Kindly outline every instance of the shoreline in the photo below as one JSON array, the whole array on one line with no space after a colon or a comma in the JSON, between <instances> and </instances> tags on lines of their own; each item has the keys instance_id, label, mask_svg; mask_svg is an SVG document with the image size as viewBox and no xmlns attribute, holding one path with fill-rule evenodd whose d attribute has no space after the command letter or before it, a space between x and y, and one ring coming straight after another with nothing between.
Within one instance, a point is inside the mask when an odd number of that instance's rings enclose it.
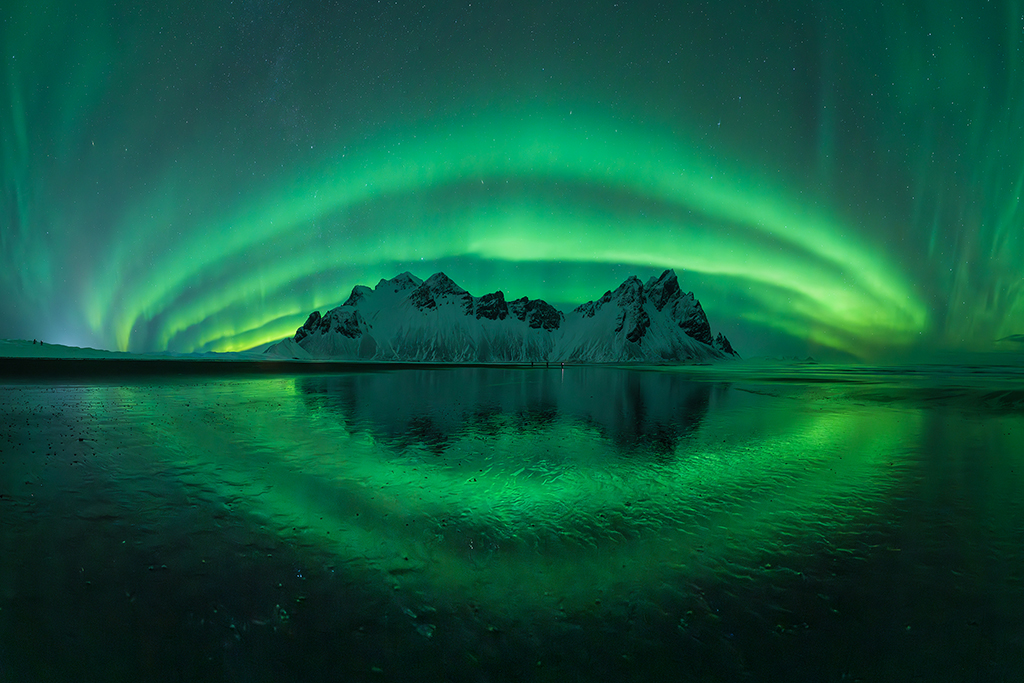
<instances>
[{"instance_id":1,"label":"shoreline","mask_svg":"<svg viewBox=\"0 0 1024 683\"><path fill-rule=\"evenodd\" d=\"M472 368L547 369L561 369L568 365L572 367L621 367L626 363L564 363L555 360L546 365L542 362L446 362L424 361L371 361L274 359L176 358L73 358L0 357L0 378L27 377L184 375L252 374L324 374L354 372L378 372L384 370ZM693 367L697 364L680 364L672 363L671 367Z\"/></svg>"}]
</instances>

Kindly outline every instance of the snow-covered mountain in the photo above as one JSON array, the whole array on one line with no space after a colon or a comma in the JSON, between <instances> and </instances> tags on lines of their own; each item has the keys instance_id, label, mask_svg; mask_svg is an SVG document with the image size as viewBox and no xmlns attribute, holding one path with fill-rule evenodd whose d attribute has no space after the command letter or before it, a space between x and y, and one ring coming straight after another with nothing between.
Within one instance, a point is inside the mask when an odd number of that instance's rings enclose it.
<instances>
[{"instance_id":1,"label":"snow-covered mountain","mask_svg":"<svg viewBox=\"0 0 1024 683\"><path fill-rule=\"evenodd\" d=\"M380 282L373 289L357 285L346 302L322 316L315 310L293 337L270 347L266 353L287 357L403 361L466 362L662 362L720 359L738 356L722 333L713 338L705 312L692 293L683 293L673 270L669 270L645 283L633 276L597 300L583 304L567 315L541 300L519 299L507 302L501 291L475 298L441 272L424 281L407 272Z\"/></svg>"}]
</instances>

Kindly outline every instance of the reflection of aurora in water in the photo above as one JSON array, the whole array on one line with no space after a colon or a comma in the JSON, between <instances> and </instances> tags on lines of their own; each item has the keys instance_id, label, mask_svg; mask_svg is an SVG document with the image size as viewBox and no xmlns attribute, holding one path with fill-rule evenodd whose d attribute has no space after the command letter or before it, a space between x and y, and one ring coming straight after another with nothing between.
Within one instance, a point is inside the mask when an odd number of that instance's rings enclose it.
<instances>
[{"instance_id":1,"label":"reflection of aurora in water","mask_svg":"<svg viewBox=\"0 0 1024 683\"><path fill-rule=\"evenodd\" d=\"M374 371L318 376L223 379L205 377L3 387L1 443L14 446L1 457L0 647L18 680L94 679L136 681L157 666L193 667L193 680L307 680L328 670L341 678L413 681L429 670L440 680L563 680L575 674L593 680L733 680L745 673L757 680L821 681L823 670L869 679L927 671L932 680L987 647L990 678L1016 680L1015 638L1024 596L1019 574L1022 472L1017 461L1024 441L1019 376L1005 370L882 369L762 367L748 374L733 366L683 369L516 368Z\"/></svg>"},{"instance_id":2,"label":"reflection of aurora in water","mask_svg":"<svg viewBox=\"0 0 1024 683\"><path fill-rule=\"evenodd\" d=\"M256 382L171 391L156 399L149 387L119 387L102 403L127 406L142 419L147 456L283 531L289 528L363 570L401 577L394 580L430 593L471 598L499 611L542 603L579 606L604 591L641 589L650 582L722 571L792 547L809 533L832 533L882 499L901 448L918 437L919 417L880 409L801 410L724 386L693 384L670 374L640 373L639 383L620 370L590 369L586 383L564 382L560 371L491 371L415 372ZM609 390L632 384L613 415L588 412L603 402L579 396L580 389L607 398ZM353 405L377 404L364 415L346 412L341 385L355 392ZM682 416L678 433L667 438L656 428ZM431 392L413 400L408 389L420 388L428 381ZM416 404L403 416L391 404L408 400ZM461 406L449 399L462 394Z\"/></svg>"}]
</instances>

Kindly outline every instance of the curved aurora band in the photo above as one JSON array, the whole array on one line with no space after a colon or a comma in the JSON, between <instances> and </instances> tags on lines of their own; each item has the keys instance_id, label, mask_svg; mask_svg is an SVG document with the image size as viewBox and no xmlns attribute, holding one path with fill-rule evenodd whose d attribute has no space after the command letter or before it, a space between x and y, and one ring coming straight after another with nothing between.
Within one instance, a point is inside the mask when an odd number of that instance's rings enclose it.
<instances>
[{"instance_id":1,"label":"curved aurora band","mask_svg":"<svg viewBox=\"0 0 1024 683\"><path fill-rule=\"evenodd\" d=\"M231 3L197 16L186 7L97 2L72 11L61 2L15 3L3 19L0 130L0 336L45 336L55 342L139 351L224 351L250 348L291 334L311 310L340 304L352 286L410 270L424 276L441 269L476 294L502 289L564 305L596 297L628 275L675 267L724 333L738 323L747 339L788 340L795 352L824 350L861 358L906 357L920 350L992 350L1020 337L1024 323L1024 154L1024 4L913 1L898 6L795 2L758 14L755 7L640 4L585 16L555 2L533 18L492 8L448 17L449 8L396 5L378 17L342 5ZM380 28L407 28L406 41L380 35Z\"/></svg>"},{"instance_id":2,"label":"curved aurora band","mask_svg":"<svg viewBox=\"0 0 1024 683\"><path fill-rule=\"evenodd\" d=\"M453 255L500 261L578 261L678 268L725 276L747 283L759 311L784 314L772 304L784 292L800 315L777 318L786 331L840 349L880 333L901 341L922 330L927 316L911 287L857 239L836 239L834 224L776 198L753 180L716 180L706 165L683 154L669 138L658 139L638 131L612 130L596 121L570 125L538 118L529 128L493 120L424 139L381 163L369 153L311 173L267 203L221 219L146 265L170 276L118 287L117 276L131 268L130 256L121 250L101 272L113 275L95 289L89 317L94 333L114 329L118 348L131 348L131 333L141 320L161 319L149 343L155 348L175 347L176 337L197 328L187 349L228 350L274 339L300 325L310 306L275 311L283 324L260 339L246 336L268 322L236 311L258 287L261 297L273 300L293 283L328 269L385 262L436 261ZM486 187L470 206L452 206L427 229L410 229L405 225L374 225L372 231L300 247L283 259L265 249L267 242L283 245L316 221L375 202L399 202L410 195L442 191L469 178ZM658 218L612 214L526 196L488 195L487 184L572 184L591 193L618 192L664 215ZM190 300L183 296L194 282L220 278L223 263L264 264L255 282L243 272L233 273L224 285ZM152 238L170 227L158 219L154 224L124 226ZM317 308L337 301L343 292L334 290L312 304ZM596 295L583 286L568 295L578 300ZM225 314L234 325L209 324ZM769 258L751 258L768 249ZM677 236L666 241L666 228Z\"/></svg>"}]
</instances>

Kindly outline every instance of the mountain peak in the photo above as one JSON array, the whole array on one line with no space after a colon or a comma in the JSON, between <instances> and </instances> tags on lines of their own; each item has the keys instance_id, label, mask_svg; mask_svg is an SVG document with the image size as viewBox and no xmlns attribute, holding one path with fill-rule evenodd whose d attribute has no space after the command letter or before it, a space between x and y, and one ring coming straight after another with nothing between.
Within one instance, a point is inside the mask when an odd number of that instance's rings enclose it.
<instances>
[{"instance_id":1,"label":"mountain peak","mask_svg":"<svg viewBox=\"0 0 1024 683\"><path fill-rule=\"evenodd\" d=\"M668 302L681 293L677 277L674 270L669 269L664 271L660 277L649 279L644 288L647 299L653 303L658 311L662 310Z\"/></svg>"},{"instance_id":2,"label":"mountain peak","mask_svg":"<svg viewBox=\"0 0 1024 683\"><path fill-rule=\"evenodd\" d=\"M452 362L534 362L538 361L609 362L671 362L724 358L736 355L724 335L713 336L702 307L691 293L682 293L675 272L670 269L644 283L634 275L625 279L615 290L606 292L599 300L583 304L567 316L543 300L507 299L501 290L475 298L441 271L422 281L407 271L389 280L381 280L374 290L357 285L346 303L322 315L314 311L292 339L268 352L286 355L303 352L314 358Z\"/></svg>"},{"instance_id":3,"label":"mountain peak","mask_svg":"<svg viewBox=\"0 0 1024 683\"><path fill-rule=\"evenodd\" d=\"M617 300L620 306L625 306L638 307L643 305L645 300L644 293L644 284L635 276L630 276L613 292L612 299Z\"/></svg>"},{"instance_id":4,"label":"mountain peak","mask_svg":"<svg viewBox=\"0 0 1024 683\"><path fill-rule=\"evenodd\" d=\"M423 284L425 286L437 294L463 294L467 292L442 272L438 272L428 278Z\"/></svg>"},{"instance_id":5,"label":"mountain peak","mask_svg":"<svg viewBox=\"0 0 1024 683\"><path fill-rule=\"evenodd\" d=\"M650 277L644 285L645 290L649 290L653 287L666 284L670 282L674 282L678 285L678 280L674 269L667 269L661 273L661 275L656 277L654 276Z\"/></svg>"},{"instance_id":6,"label":"mountain peak","mask_svg":"<svg viewBox=\"0 0 1024 683\"><path fill-rule=\"evenodd\" d=\"M424 311L437 308L439 298L443 300L454 297L462 300L466 311L471 312L473 304L472 296L453 281L442 271L431 276L414 290L410 296L410 301L419 309Z\"/></svg>"},{"instance_id":7,"label":"mountain peak","mask_svg":"<svg viewBox=\"0 0 1024 683\"><path fill-rule=\"evenodd\" d=\"M374 289L388 288L397 293L397 292L415 288L423 284L423 281L408 271L406 271L389 280L382 278Z\"/></svg>"},{"instance_id":8,"label":"mountain peak","mask_svg":"<svg viewBox=\"0 0 1024 683\"><path fill-rule=\"evenodd\" d=\"M346 306L356 306L365 296L373 291L369 287L362 285L356 285L353 289L348 299L341 305Z\"/></svg>"}]
</instances>

